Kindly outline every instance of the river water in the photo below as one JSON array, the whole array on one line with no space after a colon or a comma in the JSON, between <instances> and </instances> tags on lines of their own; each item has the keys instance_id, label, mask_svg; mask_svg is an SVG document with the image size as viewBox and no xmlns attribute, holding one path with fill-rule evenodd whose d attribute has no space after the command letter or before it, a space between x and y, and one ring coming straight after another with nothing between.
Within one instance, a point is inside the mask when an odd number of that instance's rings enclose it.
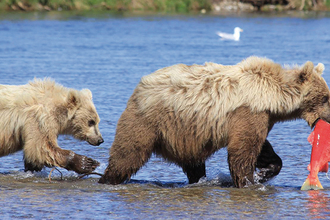
<instances>
[{"instance_id":1,"label":"river water","mask_svg":"<svg viewBox=\"0 0 330 220\"><path fill-rule=\"evenodd\" d=\"M172 16L162 15L135 16L100 14L51 13L0 13L0 84L25 84L34 78L51 77L64 86L77 89L88 88L93 92L93 99L101 118L100 129L105 140L102 145L95 147L66 136L59 137L59 146L93 158L102 163L95 171L102 174L107 165L108 152L114 139L116 124L126 105L127 101L141 77L163 67L179 63L192 64L202 64L207 61L225 64L234 64L251 55L264 56L282 64L302 64L309 60L315 63L322 62L325 66L324 78L330 84L330 17L316 14L303 14L297 17L289 14L280 16L246 15L229 17L205 15L176 15ZM283 161L282 171L276 178L264 184L242 189L233 188L228 170L226 149L220 150L207 161L207 177L196 184L189 185L181 169L158 158L154 157L135 175L129 183L115 186L97 184L98 176L92 175L79 179L77 174L61 169L63 176L56 170L52 172L52 181L47 180L51 169L47 168L38 173L24 173L23 154L20 152L0 158L0 219L217 219L330 219L330 181L323 172L318 175L325 189L321 191L299 191L309 172L306 168L310 161L311 146L306 140L311 131L304 120L276 124L269 136L270 141ZM236 25L244 30L240 42L220 41L216 31L232 32Z\"/></svg>"}]
</instances>

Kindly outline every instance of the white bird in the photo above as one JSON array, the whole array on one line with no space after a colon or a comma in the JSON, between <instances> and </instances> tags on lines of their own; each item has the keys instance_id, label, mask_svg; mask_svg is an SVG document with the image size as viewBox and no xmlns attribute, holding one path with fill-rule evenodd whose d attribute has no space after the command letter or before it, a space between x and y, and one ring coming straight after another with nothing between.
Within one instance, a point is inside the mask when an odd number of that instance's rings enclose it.
<instances>
[{"instance_id":1,"label":"white bird","mask_svg":"<svg viewBox=\"0 0 330 220\"><path fill-rule=\"evenodd\" d=\"M244 32L243 31L241 28L237 27L235 27L234 32L234 34L230 34L221 32L217 32L217 36L218 34L221 38L221 40L230 40L239 41L240 37L240 32Z\"/></svg>"}]
</instances>

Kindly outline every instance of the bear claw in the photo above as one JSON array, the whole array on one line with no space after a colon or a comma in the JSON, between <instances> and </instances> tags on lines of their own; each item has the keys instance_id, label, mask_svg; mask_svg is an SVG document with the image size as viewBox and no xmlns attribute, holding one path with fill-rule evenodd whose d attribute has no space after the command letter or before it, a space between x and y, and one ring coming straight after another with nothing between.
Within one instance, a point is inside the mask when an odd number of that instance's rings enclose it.
<instances>
[{"instance_id":1,"label":"bear claw","mask_svg":"<svg viewBox=\"0 0 330 220\"><path fill-rule=\"evenodd\" d=\"M66 169L75 171L76 172L79 174L84 174L93 172L100 164L98 161L94 160L91 158L81 155L75 154L74 156L69 162L66 168Z\"/></svg>"},{"instance_id":2,"label":"bear claw","mask_svg":"<svg viewBox=\"0 0 330 220\"><path fill-rule=\"evenodd\" d=\"M90 158L86 157L85 156L81 162L82 162L80 169L81 167L82 171L81 173L90 173L94 171L100 164L99 162Z\"/></svg>"}]
</instances>

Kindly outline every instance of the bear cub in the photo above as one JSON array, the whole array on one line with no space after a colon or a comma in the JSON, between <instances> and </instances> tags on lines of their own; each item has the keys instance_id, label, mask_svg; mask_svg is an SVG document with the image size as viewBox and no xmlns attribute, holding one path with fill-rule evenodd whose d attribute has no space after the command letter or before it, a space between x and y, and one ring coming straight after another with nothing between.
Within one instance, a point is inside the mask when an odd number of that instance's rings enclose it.
<instances>
[{"instance_id":1,"label":"bear cub","mask_svg":"<svg viewBox=\"0 0 330 220\"><path fill-rule=\"evenodd\" d=\"M84 89L80 91L72 89L66 88L49 79L37 79L25 85L0 85L0 157L22 150L24 154L25 171L40 171L44 166L51 167L57 166L83 174L92 172L100 163L88 157L74 153L73 151L61 149L58 145L57 138L60 134L66 134L71 135L80 140L86 141L90 144L96 146L104 142L98 126L100 120L92 100L92 94L90 90Z\"/></svg>"}]
</instances>

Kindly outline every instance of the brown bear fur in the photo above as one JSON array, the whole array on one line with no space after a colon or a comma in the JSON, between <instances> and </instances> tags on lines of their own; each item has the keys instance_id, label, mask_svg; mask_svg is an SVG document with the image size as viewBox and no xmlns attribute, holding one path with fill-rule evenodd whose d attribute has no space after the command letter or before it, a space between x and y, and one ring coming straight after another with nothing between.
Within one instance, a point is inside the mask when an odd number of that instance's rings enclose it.
<instances>
[{"instance_id":1,"label":"brown bear fur","mask_svg":"<svg viewBox=\"0 0 330 220\"><path fill-rule=\"evenodd\" d=\"M100 145L103 141L98 126L100 120L92 100L92 95L90 90L86 89L79 91L72 89L66 88L49 79L41 80L36 79L28 84L19 86L7 85L0 85L0 157L22 150L24 150L25 170L39 171L45 166L51 167L56 166L65 168L80 173L88 173L93 171L99 164L98 162L85 156L76 154L71 151L61 149L57 143L57 137L61 134L67 134L72 135L77 139L86 141L92 145Z\"/></svg>"},{"instance_id":2,"label":"brown bear fur","mask_svg":"<svg viewBox=\"0 0 330 220\"><path fill-rule=\"evenodd\" d=\"M236 65L228 66L210 63L189 66L181 64L161 69L152 74L143 77L128 102L126 108L118 122L115 139L110 150L109 164L99 182L102 183L119 184L130 178L134 174L147 162L153 152L167 160L180 166L187 175L190 183L197 182L205 173L205 160L221 148L227 146L230 172L235 186L242 187L250 182L254 183L253 174L257 167L261 170L258 174L263 181L278 174L282 166L282 162L266 139L267 135L276 122L301 118L306 120L311 127L318 117L330 122L329 89L321 75L324 69L323 63L314 68L313 62L307 62L303 67L284 68L268 59L255 57L250 57Z\"/></svg>"}]
</instances>

